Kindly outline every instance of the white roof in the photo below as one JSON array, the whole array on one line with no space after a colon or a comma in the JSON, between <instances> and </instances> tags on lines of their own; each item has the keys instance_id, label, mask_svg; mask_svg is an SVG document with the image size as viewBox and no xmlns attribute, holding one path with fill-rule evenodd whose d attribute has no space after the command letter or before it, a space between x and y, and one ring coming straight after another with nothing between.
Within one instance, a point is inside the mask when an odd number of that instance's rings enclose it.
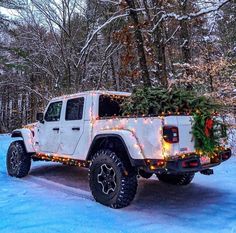
<instances>
[{"instance_id":1,"label":"white roof","mask_svg":"<svg viewBox=\"0 0 236 233\"><path fill-rule=\"evenodd\" d=\"M101 94L106 95L118 95L129 96L132 94L128 92L124 92L110 91L94 90L95 91L90 91L75 93L76 94L65 95L53 98L52 101L64 99L73 98L83 95L103 95Z\"/></svg>"}]
</instances>

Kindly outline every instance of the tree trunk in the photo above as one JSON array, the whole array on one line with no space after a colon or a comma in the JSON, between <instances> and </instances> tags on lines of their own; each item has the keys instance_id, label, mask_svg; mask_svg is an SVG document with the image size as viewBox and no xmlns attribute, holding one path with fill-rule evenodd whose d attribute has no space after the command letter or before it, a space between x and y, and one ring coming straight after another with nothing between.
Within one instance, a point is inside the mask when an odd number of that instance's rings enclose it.
<instances>
[{"instance_id":1,"label":"tree trunk","mask_svg":"<svg viewBox=\"0 0 236 233\"><path fill-rule=\"evenodd\" d=\"M166 55L165 36L163 23L160 23L157 30L156 31L156 44L157 48L158 66L158 73L160 81L162 85L166 86L168 85L167 76L167 72L166 65L167 67L166 60Z\"/></svg>"},{"instance_id":2,"label":"tree trunk","mask_svg":"<svg viewBox=\"0 0 236 233\"><path fill-rule=\"evenodd\" d=\"M159 16L157 16L154 21L149 20L152 28L159 22L160 23L156 26L156 30L153 32L152 36L154 40L154 54L156 62L155 61L156 69L156 75L161 85L166 86L168 85L167 63L166 54L166 44L165 27L164 22L161 22L162 14L164 13L160 13L160 9L162 9L164 4L163 1L158 1L158 3L153 0L152 6L153 5L154 6L157 4L158 9L155 9L154 14ZM146 5L145 9L148 10L148 8Z\"/></svg>"},{"instance_id":3,"label":"tree trunk","mask_svg":"<svg viewBox=\"0 0 236 233\"><path fill-rule=\"evenodd\" d=\"M181 46L182 50L183 62L186 63L191 63L191 58L190 41L189 25L189 21L186 19L184 19L180 21L180 25L181 29L180 28L181 41L182 45ZM182 4L180 4L181 10L182 15L187 15L187 7L188 1L186 1Z\"/></svg>"},{"instance_id":4,"label":"tree trunk","mask_svg":"<svg viewBox=\"0 0 236 233\"><path fill-rule=\"evenodd\" d=\"M135 5L134 0L126 0L128 7L129 5L130 11L130 15L133 21L135 28L135 37L137 48L139 64L140 66L142 78L143 81L145 86L149 87L151 86L151 82L147 65L146 57L145 55L144 44L142 35L139 21L137 12L135 10Z\"/></svg>"}]
</instances>

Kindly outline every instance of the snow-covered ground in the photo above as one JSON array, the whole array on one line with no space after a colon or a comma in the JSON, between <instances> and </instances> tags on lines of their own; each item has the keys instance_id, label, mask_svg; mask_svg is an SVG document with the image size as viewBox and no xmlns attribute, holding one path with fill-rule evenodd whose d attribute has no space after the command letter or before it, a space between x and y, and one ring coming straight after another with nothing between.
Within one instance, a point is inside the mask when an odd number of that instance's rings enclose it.
<instances>
[{"instance_id":1,"label":"snow-covered ground","mask_svg":"<svg viewBox=\"0 0 236 233\"><path fill-rule=\"evenodd\" d=\"M5 165L5 157L8 146L11 140L9 136L0 135L0 233L13 233L18 232L27 233L74 232L78 233L89 232L103 233L110 232L158 232L162 233L169 232L189 233L193 232L236 233L236 157L232 158L228 161L214 169L215 173L213 176L205 176L197 174L192 184L185 187L179 187L163 184L154 178L149 180L140 179L138 191L135 199L129 207L118 210L110 209L95 202L90 194L87 179L87 174L85 169L78 168L49 163L37 162L33 165L30 175L23 179L18 179L7 176Z\"/></svg>"}]
</instances>

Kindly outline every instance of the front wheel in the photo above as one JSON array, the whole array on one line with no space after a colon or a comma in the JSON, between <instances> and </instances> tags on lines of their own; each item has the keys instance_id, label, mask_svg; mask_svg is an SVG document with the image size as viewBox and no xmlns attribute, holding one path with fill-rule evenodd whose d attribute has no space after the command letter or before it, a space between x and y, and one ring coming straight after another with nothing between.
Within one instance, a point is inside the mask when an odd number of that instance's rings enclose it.
<instances>
[{"instance_id":1,"label":"front wheel","mask_svg":"<svg viewBox=\"0 0 236 233\"><path fill-rule=\"evenodd\" d=\"M99 150L93 157L90 165L89 172L89 183L92 194L97 202L99 202L104 205L114 208L120 208L128 206L135 196L137 188L137 175L133 168L119 158L115 153L109 150L103 149L105 150Z\"/></svg>"},{"instance_id":2,"label":"front wheel","mask_svg":"<svg viewBox=\"0 0 236 233\"><path fill-rule=\"evenodd\" d=\"M31 157L26 151L23 141L15 141L10 144L7 154L7 158L6 160L7 170L9 175L12 176L19 178L26 177L24 176L28 175L31 165Z\"/></svg>"},{"instance_id":3,"label":"front wheel","mask_svg":"<svg viewBox=\"0 0 236 233\"><path fill-rule=\"evenodd\" d=\"M195 174L191 172L192 173L176 174L177 175L171 174L157 174L158 179L163 182L175 185L188 185L193 179Z\"/></svg>"}]
</instances>

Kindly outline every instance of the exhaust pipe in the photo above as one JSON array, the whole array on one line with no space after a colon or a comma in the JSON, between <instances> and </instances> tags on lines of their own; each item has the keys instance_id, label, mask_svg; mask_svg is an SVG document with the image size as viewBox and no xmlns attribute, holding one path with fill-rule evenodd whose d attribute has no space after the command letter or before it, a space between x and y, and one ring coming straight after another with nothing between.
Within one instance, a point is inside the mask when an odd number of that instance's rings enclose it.
<instances>
[{"instance_id":1,"label":"exhaust pipe","mask_svg":"<svg viewBox=\"0 0 236 233\"><path fill-rule=\"evenodd\" d=\"M213 175L214 173L213 169L206 169L199 172L202 174L205 175Z\"/></svg>"}]
</instances>

